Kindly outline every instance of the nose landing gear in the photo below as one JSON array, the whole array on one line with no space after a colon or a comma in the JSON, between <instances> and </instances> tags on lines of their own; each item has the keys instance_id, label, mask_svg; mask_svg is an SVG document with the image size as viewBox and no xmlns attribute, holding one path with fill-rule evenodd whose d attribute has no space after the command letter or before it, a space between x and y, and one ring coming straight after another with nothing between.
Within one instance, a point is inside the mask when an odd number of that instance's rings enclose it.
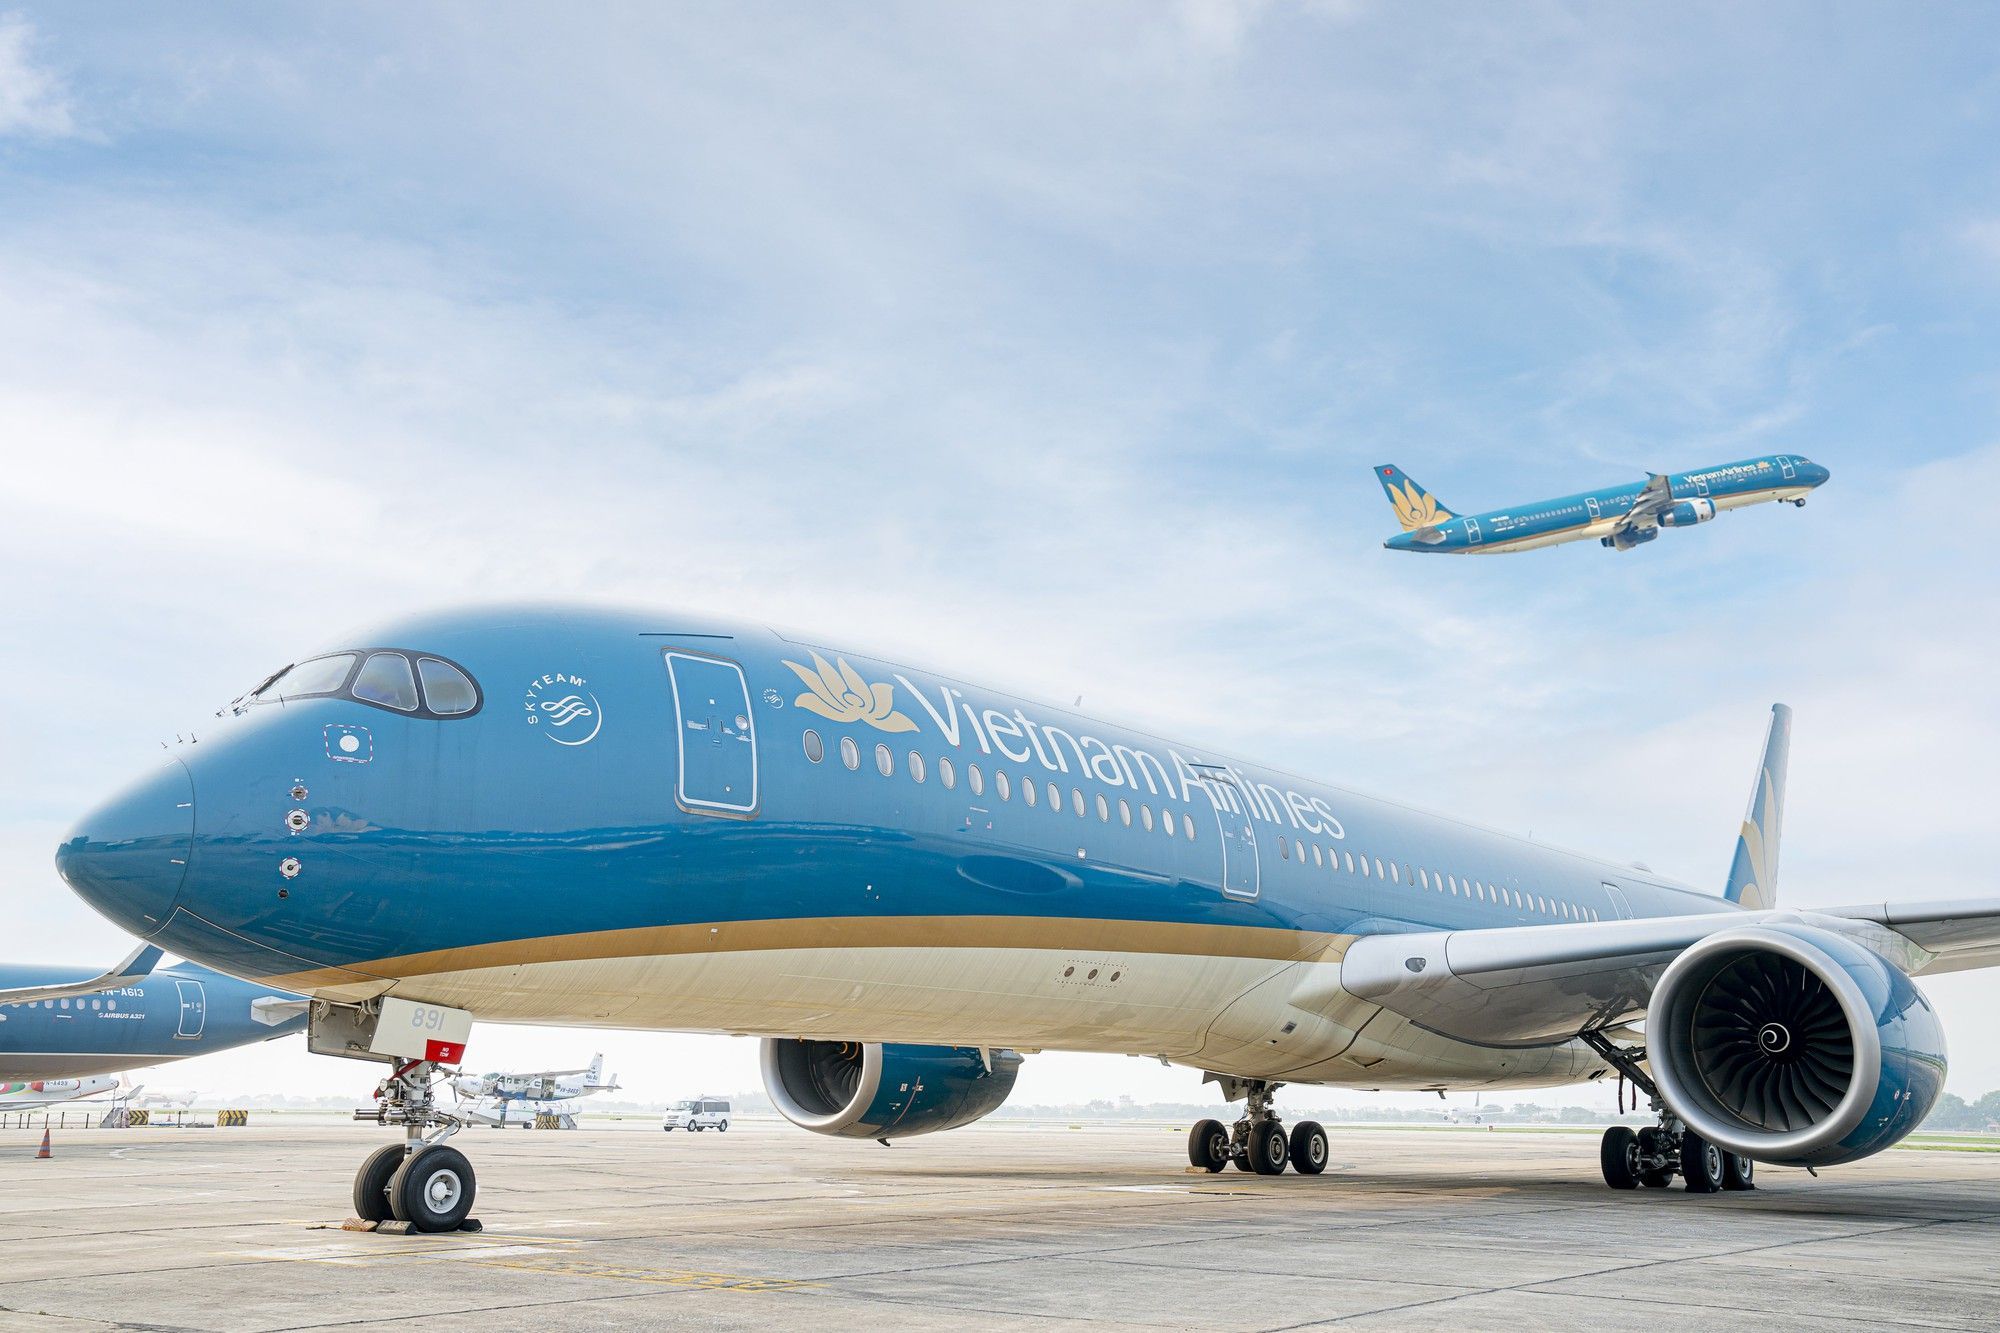
<instances>
[{"instance_id":1,"label":"nose landing gear","mask_svg":"<svg viewBox=\"0 0 2000 1333\"><path fill-rule=\"evenodd\" d=\"M1215 1173L1233 1163L1239 1170L1269 1175L1282 1174L1288 1165L1301 1174L1316 1175L1325 1171L1329 1156L1328 1136L1318 1122L1300 1121L1287 1133L1272 1104L1273 1093L1282 1085L1259 1080L1241 1080L1218 1076L1228 1099L1246 1098L1245 1115L1230 1128L1215 1119L1199 1121L1189 1133L1189 1156L1192 1166Z\"/></svg>"},{"instance_id":2,"label":"nose landing gear","mask_svg":"<svg viewBox=\"0 0 2000 1333\"><path fill-rule=\"evenodd\" d=\"M434 1055L455 1059L461 1055L469 1014L385 999L355 1006L315 1000L309 1013L308 1048L317 1053L389 1064L390 1071L376 1086L373 1106L355 1110L354 1119L404 1129L403 1141L378 1148L363 1161L353 1180L352 1199L356 1217L369 1224L401 1223L417 1233L481 1229L471 1214L477 1187L476 1174L465 1155L445 1142L466 1124L461 1117L443 1109L436 1093L449 1082L449 1073ZM460 1029L457 1040L448 1042L422 1035L414 1039L400 1030L406 1022L423 1034L455 1022ZM384 1015L394 1012L394 1030L385 1031ZM402 1054L398 1051L426 1050L427 1056Z\"/></svg>"},{"instance_id":3,"label":"nose landing gear","mask_svg":"<svg viewBox=\"0 0 2000 1333\"><path fill-rule=\"evenodd\" d=\"M396 1065L394 1072L377 1086L374 1107L355 1110L354 1119L405 1127L405 1142L383 1146L366 1158L354 1178L355 1214L367 1222L404 1222L417 1232L439 1232L465 1229L476 1194L476 1175L466 1156L443 1142L463 1127L464 1121L438 1107L434 1088L447 1077L433 1062L413 1060Z\"/></svg>"}]
</instances>

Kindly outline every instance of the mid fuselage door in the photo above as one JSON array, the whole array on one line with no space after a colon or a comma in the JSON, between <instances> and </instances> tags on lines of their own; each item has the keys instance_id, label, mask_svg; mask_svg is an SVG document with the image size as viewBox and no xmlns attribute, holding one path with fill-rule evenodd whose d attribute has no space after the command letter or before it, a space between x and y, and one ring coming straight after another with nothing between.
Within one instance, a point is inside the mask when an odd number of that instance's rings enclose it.
<instances>
[{"instance_id":1,"label":"mid fuselage door","mask_svg":"<svg viewBox=\"0 0 2000 1333\"><path fill-rule=\"evenodd\" d=\"M1633 915L1629 902L1624 892L1618 885L1605 881L1602 885L1617 917L1621 919L1631 919Z\"/></svg>"},{"instance_id":2,"label":"mid fuselage door","mask_svg":"<svg viewBox=\"0 0 2000 1333\"><path fill-rule=\"evenodd\" d=\"M1480 524L1477 518L1469 517L1465 520L1468 545L1477 545L1482 542L1483 536Z\"/></svg>"},{"instance_id":3,"label":"mid fuselage door","mask_svg":"<svg viewBox=\"0 0 2000 1333\"><path fill-rule=\"evenodd\" d=\"M1588 515L1593 520L1601 517L1601 504L1599 498L1595 496L1586 497L1585 503Z\"/></svg>"},{"instance_id":4,"label":"mid fuselage door","mask_svg":"<svg viewBox=\"0 0 2000 1333\"><path fill-rule=\"evenodd\" d=\"M1225 894L1247 900L1258 898L1260 890L1260 855L1247 801L1233 777L1221 769L1204 765L1194 765L1214 806L1220 838L1221 857L1220 884Z\"/></svg>"},{"instance_id":5,"label":"mid fuselage door","mask_svg":"<svg viewBox=\"0 0 2000 1333\"><path fill-rule=\"evenodd\" d=\"M689 812L747 818L757 807L757 758L747 683L737 662L669 649L665 653L674 699L679 745L679 765L676 792L678 804Z\"/></svg>"},{"instance_id":6,"label":"mid fuselage door","mask_svg":"<svg viewBox=\"0 0 2000 1333\"><path fill-rule=\"evenodd\" d=\"M205 993L203 984L199 981L175 980L178 996L178 1019L176 1037L194 1040L202 1035L205 1025Z\"/></svg>"},{"instance_id":7,"label":"mid fuselage door","mask_svg":"<svg viewBox=\"0 0 2000 1333\"><path fill-rule=\"evenodd\" d=\"M1794 459L1782 456L1778 458L1782 478L1789 480L1796 479L1797 474Z\"/></svg>"}]
</instances>

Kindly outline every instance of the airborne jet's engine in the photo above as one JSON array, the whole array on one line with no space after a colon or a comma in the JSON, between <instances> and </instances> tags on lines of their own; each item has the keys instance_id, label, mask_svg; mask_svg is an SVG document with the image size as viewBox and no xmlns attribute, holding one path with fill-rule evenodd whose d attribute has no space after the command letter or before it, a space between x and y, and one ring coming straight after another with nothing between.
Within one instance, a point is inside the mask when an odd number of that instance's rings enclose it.
<instances>
[{"instance_id":1,"label":"airborne jet's engine","mask_svg":"<svg viewBox=\"0 0 2000 1333\"><path fill-rule=\"evenodd\" d=\"M1716 509L1712 500L1704 498L1680 501L1659 516L1659 523L1668 527L1686 527L1708 521L1715 517Z\"/></svg>"},{"instance_id":2,"label":"airborne jet's engine","mask_svg":"<svg viewBox=\"0 0 2000 1333\"><path fill-rule=\"evenodd\" d=\"M1617 532L1600 538L1601 544L1612 549L1623 551L1657 539L1659 535L1659 528L1649 525L1642 527L1636 527Z\"/></svg>"},{"instance_id":3,"label":"airborne jet's engine","mask_svg":"<svg viewBox=\"0 0 2000 1333\"><path fill-rule=\"evenodd\" d=\"M1877 954L1844 936L1809 926L1787 924L1738 928L1711 936L1686 949L1665 971L1653 995L1647 1018L1648 1062L1666 1104L1697 1134L1723 1148L1770 1164L1826 1166L1859 1159L1896 1143L1919 1125L1942 1091L1946 1068L1942 1030L1932 1007L1906 974Z\"/></svg>"},{"instance_id":4,"label":"airborne jet's engine","mask_svg":"<svg viewBox=\"0 0 2000 1333\"><path fill-rule=\"evenodd\" d=\"M766 1090L781 1113L794 1124L824 1135L879 1139L905 1137L959 1127L987 1115L1002 1105L1012 1090L1022 1058L1014 1051L975 1048L766 1038L762 1043L761 1060Z\"/></svg>"}]
</instances>

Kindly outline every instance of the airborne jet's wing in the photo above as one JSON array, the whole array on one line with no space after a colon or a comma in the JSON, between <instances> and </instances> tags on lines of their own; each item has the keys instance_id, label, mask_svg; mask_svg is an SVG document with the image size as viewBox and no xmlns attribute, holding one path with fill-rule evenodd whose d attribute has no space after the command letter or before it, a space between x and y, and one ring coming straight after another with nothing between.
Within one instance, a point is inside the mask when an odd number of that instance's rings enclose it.
<instances>
[{"instance_id":1,"label":"airborne jet's wing","mask_svg":"<svg viewBox=\"0 0 2000 1333\"><path fill-rule=\"evenodd\" d=\"M1649 474L1647 485L1635 500L1631 509L1615 524L1615 531L1627 531L1637 527L1657 525L1659 517L1675 504L1669 478L1662 474Z\"/></svg>"},{"instance_id":2,"label":"airborne jet's wing","mask_svg":"<svg viewBox=\"0 0 2000 1333\"><path fill-rule=\"evenodd\" d=\"M1716 912L1661 918L1364 936L1349 946L1338 967L1337 990L1378 1004L1431 1030L1463 1040L1500 1045L1555 1045L1585 1030L1607 1027L1642 1016L1660 974L1683 949L1712 934L1739 927L1788 924L1820 928L1856 938L1914 976L2000 963L2000 899L1898 906L1881 904L1802 911L1733 911L1720 903ZM1307 1009L1336 997L1331 975L1303 980L1292 1002Z\"/></svg>"},{"instance_id":3,"label":"airborne jet's wing","mask_svg":"<svg viewBox=\"0 0 2000 1333\"><path fill-rule=\"evenodd\" d=\"M156 946L145 945L138 948L122 962L108 972L93 978L70 983L0 990L0 1004L15 1004L86 996L134 984L148 976L162 957L162 950Z\"/></svg>"}]
</instances>

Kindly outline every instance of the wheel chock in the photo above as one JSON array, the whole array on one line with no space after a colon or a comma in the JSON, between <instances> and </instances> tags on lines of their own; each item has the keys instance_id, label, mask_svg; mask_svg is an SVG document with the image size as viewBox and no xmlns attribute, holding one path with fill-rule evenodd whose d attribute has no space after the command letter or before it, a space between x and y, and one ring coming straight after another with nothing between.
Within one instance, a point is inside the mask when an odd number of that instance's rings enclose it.
<instances>
[{"instance_id":1,"label":"wheel chock","mask_svg":"<svg viewBox=\"0 0 2000 1333\"><path fill-rule=\"evenodd\" d=\"M412 1223L406 1221L391 1220L378 1223L375 1227L376 1234L408 1235L412 1233L413 1227Z\"/></svg>"},{"instance_id":2,"label":"wheel chock","mask_svg":"<svg viewBox=\"0 0 2000 1333\"><path fill-rule=\"evenodd\" d=\"M340 1229L344 1231L365 1232L375 1231L379 1224L374 1221L351 1216L340 1224Z\"/></svg>"},{"instance_id":3,"label":"wheel chock","mask_svg":"<svg viewBox=\"0 0 2000 1333\"><path fill-rule=\"evenodd\" d=\"M478 1233L483 1231L483 1225L479 1219L472 1217L467 1217L460 1224L458 1230L462 1232Z\"/></svg>"}]
</instances>

